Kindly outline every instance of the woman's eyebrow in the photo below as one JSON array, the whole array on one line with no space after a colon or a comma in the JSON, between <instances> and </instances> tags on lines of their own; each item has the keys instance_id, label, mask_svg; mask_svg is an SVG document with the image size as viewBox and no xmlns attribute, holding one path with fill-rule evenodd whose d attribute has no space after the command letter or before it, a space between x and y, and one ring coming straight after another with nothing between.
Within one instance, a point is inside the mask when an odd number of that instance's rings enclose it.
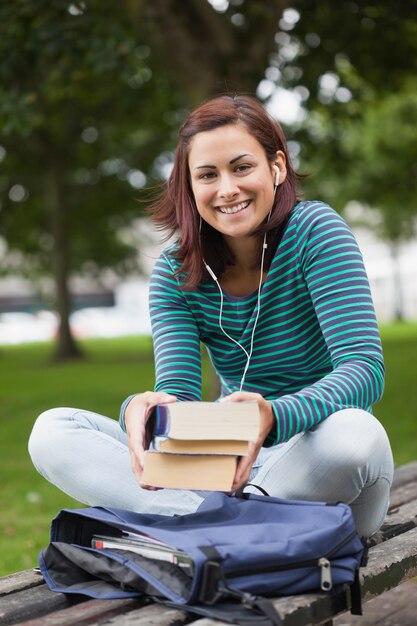
<instances>
[{"instance_id":1,"label":"woman's eyebrow","mask_svg":"<svg viewBox=\"0 0 417 626\"><path fill-rule=\"evenodd\" d=\"M242 154L236 157L229 161L229 164L233 164L240 159L246 156L250 156L249 155L245 153L246 154Z\"/></svg>"},{"instance_id":2,"label":"woman's eyebrow","mask_svg":"<svg viewBox=\"0 0 417 626\"><path fill-rule=\"evenodd\" d=\"M216 169L216 165L206 164L204 165L197 166L193 169L201 169L205 168Z\"/></svg>"},{"instance_id":3,"label":"woman's eyebrow","mask_svg":"<svg viewBox=\"0 0 417 626\"><path fill-rule=\"evenodd\" d=\"M235 157L229 161L229 164L233 164L239 160L240 159L246 156L250 156L246 153L245 153ZM200 165L195 167L194 169L201 169L205 168L216 169L216 166L211 164L203 164L205 165Z\"/></svg>"}]
</instances>

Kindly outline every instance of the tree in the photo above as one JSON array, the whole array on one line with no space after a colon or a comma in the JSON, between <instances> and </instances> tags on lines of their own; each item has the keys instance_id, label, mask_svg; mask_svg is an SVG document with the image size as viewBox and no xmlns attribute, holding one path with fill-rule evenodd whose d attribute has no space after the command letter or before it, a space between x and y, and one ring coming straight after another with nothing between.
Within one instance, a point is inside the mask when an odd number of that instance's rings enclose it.
<instances>
[{"instance_id":1,"label":"tree","mask_svg":"<svg viewBox=\"0 0 417 626\"><path fill-rule=\"evenodd\" d=\"M377 215L372 216L371 228L383 239L388 242L392 260L395 290L395 313L397 321L403 319L403 299L401 273L399 267L399 254L402 243L416 235L417 217L417 135L415 130L417 126L417 90L411 81L409 87L390 96L365 110L361 124L353 125L346 131L345 142L346 151L353 163L350 176L352 183L351 192L357 200L377 211Z\"/></svg>"},{"instance_id":2,"label":"tree","mask_svg":"<svg viewBox=\"0 0 417 626\"><path fill-rule=\"evenodd\" d=\"M148 65L125 20L97 19L109 12L109 3L100 3L101 15L97 14L98 3L91 3L92 11L84 11L81 4L34 2L19 1L1 6L0 64L2 141L6 154L4 161L7 179L3 181L3 203L0 228L11 252L18 251L22 257L21 269L34 275L52 273L55 284L56 307L60 318L60 330L56 353L57 358L79 357L79 350L71 335L69 324L70 300L68 284L71 273L84 267L87 261L93 269L121 266L132 260L134 251L117 236L117 231L137 213L132 191L126 179L139 162L145 170L163 145L168 126L162 122L155 124L146 105L155 90L147 88ZM138 116L143 124L143 133L134 133Z\"/></svg>"},{"instance_id":3,"label":"tree","mask_svg":"<svg viewBox=\"0 0 417 626\"><path fill-rule=\"evenodd\" d=\"M417 90L414 85L417 54L417 5L416 1L393 3L382 0L370 3L365 0L341 1L336 8L329 2L318 3L313 0L295 0L292 5L297 11L295 16L277 36L282 45L274 62L279 71L279 81L302 96L305 118L290 130L292 137L301 147L300 158L304 168L313 174L304 184L309 194L327 200L340 210L353 198L382 210L384 223L384 236L393 240L410 234L410 226L417 211L414 165L416 161L415 118L415 101Z\"/></svg>"},{"instance_id":4,"label":"tree","mask_svg":"<svg viewBox=\"0 0 417 626\"><path fill-rule=\"evenodd\" d=\"M305 181L305 189L309 196L325 199L341 212L351 199L373 208L370 216L372 227L389 244L394 268L398 265L398 252L401 241L414 235L417 215L417 189L416 185L417 137L415 132L417 111L415 79L417 52L417 5L415 1L394 3L381 0L370 3L365 0L343 1L335 5L325 1L319 3L314 0L293 0L292 10L277 37L281 45L273 62L278 71L280 84L294 89L304 103L304 119L289 130L300 149L300 160L305 171L313 175ZM397 304L397 318L401 318L401 282L397 271L396 282Z\"/></svg>"},{"instance_id":5,"label":"tree","mask_svg":"<svg viewBox=\"0 0 417 626\"><path fill-rule=\"evenodd\" d=\"M141 2L126 0L116 8L110 0L36 2L18 1L0 4L0 136L5 156L1 195L0 233L8 243L9 263L32 276L53 273L56 307L61 322L56 352L57 358L78 357L80 352L71 335L68 318L70 310L69 279L75 272L98 273L107 266L120 271L134 267L136 251L119 237L120 229L129 225L140 210L134 200L135 193L129 181L138 188L161 177L157 156L172 148L174 130L188 108L215 91L233 88L254 91L273 48L277 20L284 2L266 6L260 1L244 2L238 12L231 1L226 11L218 12L204 0L183 0L180 11L174 0Z\"/></svg>"},{"instance_id":6,"label":"tree","mask_svg":"<svg viewBox=\"0 0 417 626\"><path fill-rule=\"evenodd\" d=\"M136 267L136 249L121 236L147 203L135 203L135 197L145 200L141 187L161 180L164 165L171 160L177 129L188 110L203 99L220 92L245 91L254 94L261 79L296 89L308 113L303 124L288 130L301 147L301 161L316 174L309 183L324 199L344 201L342 182L348 181L354 160L345 140L352 123L362 123L364 111L389 94L390 90L402 91L406 78L415 72L416 42L415 0L395 3L342 0L337 6L330 0L294 0L290 8L287 1L228 0L122 0L116 8L110 0L4 1L0 2L0 140L3 172L0 182L0 234L8 243L8 265L34 275L53 275L61 325L56 354L61 359L79 354L68 324L70 305L69 280L76 273L99 275L105 267L122 272Z\"/></svg>"}]
</instances>

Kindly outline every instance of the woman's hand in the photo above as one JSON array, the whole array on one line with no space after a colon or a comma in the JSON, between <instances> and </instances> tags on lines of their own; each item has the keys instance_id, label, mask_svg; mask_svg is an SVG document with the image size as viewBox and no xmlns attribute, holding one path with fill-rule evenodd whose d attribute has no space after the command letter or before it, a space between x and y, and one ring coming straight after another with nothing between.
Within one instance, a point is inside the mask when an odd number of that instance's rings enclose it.
<instances>
[{"instance_id":1,"label":"woman's hand","mask_svg":"<svg viewBox=\"0 0 417 626\"><path fill-rule=\"evenodd\" d=\"M258 438L256 442L250 442L249 445L248 455L241 457L238 463L234 480L232 490L235 491L248 482L252 466L266 438L272 429L275 423L275 418L273 412L271 403L267 401L259 393L243 392L235 392L221 399L220 402L232 402L257 401L260 413L260 426Z\"/></svg>"},{"instance_id":2,"label":"woman's hand","mask_svg":"<svg viewBox=\"0 0 417 626\"><path fill-rule=\"evenodd\" d=\"M147 432L146 425L154 407L158 404L170 403L176 401L176 397L164 392L154 392L149 391L136 395L129 403L125 412L125 423L128 440L128 446L131 458L132 469L138 482L142 487L147 488L140 483L143 470L145 450L149 447L150 441L150 433Z\"/></svg>"}]
</instances>

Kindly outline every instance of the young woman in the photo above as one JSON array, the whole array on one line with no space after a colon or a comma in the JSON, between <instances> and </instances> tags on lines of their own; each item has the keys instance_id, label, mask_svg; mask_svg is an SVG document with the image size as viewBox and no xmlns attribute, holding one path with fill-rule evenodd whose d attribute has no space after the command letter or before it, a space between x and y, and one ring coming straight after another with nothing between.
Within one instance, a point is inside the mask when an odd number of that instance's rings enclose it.
<instances>
[{"instance_id":1,"label":"young woman","mask_svg":"<svg viewBox=\"0 0 417 626\"><path fill-rule=\"evenodd\" d=\"M249 480L263 487L270 495L295 499L343 501L351 505L360 535L370 535L380 527L386 514L393 471L392 455L385 431L371 412L371 406L382 396L384 373L381 346L365 269L356 241L343 219L328 206L319 201L301 202L297 196L297 176L292 166L282 129L255 99L244 96L223 96L208 101L192 112L181 129L173 170L163 193L153 208L155 223L177 237L177 243L164 251L154 267L150 289L150 309L155 352L156 389L131 395L122 405L120 422L83 410L63 408L46 411L36 421L28 447L37 470L61 489L84 503L171 514L195 511L205 493L179 490L149 490L140 485L145 447L145 426L155 404L201 399L200 341L207 347L221 382L221 402L257 401L261 416L259 438L237 467L234 489Z\"/></svg>"}]
</instances>

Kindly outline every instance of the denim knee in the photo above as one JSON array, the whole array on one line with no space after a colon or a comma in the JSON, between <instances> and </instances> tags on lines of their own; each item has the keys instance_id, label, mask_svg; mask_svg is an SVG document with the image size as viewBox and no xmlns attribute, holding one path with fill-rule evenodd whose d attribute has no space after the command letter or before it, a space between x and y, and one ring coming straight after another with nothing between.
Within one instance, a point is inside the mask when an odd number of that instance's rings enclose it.
<instances>
[{"instance_id":1,"label":"denim knee","mask_svg":"<svg viewBox=\"0 0 417 626\"><path fill-rule=\"evenodd\" d=\"M63 420L69 413L68 409L57 408L47 410L39 415L35 422L30 435L28 443L28 450L33 463L37 470L42 473L42 466L55 455L50 453L54 450L57 451L65 444L61 430Z\"/></svg>"},{"instance_id":2,"label":"denim knee","mask_svg":"<svg viewBox=\"0 0 417 626\"><path fill-rule=\"evenodd\" d=\"M318 436L325 437L321 440L326 444L322 452L326 461L335 471L360 472L364 483L371 482L383 476L388 482L392 482L393 472L393 462L390 444L386 433L381 423L371 414L364 410L353 408L340 411L331 416L310 433L313 437Z\"/></svg>"}]
</instances>

